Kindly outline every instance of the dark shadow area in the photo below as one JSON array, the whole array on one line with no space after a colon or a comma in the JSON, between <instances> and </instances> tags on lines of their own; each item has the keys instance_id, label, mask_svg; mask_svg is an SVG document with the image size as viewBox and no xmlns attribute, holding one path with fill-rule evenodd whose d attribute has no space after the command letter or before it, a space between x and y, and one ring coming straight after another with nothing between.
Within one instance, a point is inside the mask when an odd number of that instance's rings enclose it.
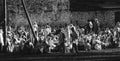
<instances>
[{"instance_id":1,"label":"dark shadow area","mask_svg":"<svg viewBox=\"0 0 120 61\"><path fill-rule=\"evenodd\" d=\"M119 5L120 1L118 0L70 0L70 11L99 11L103 10L101 11L108 10L112 10L119 9L120 7L120 3Z\"/></svg>"}]
</instances>

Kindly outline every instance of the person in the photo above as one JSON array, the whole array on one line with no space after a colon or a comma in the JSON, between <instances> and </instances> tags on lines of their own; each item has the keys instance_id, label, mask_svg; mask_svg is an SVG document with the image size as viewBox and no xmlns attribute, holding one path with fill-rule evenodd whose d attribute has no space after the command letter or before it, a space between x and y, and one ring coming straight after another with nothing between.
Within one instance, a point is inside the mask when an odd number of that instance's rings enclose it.
<instances>
[{"instance_id":1,"label":"person","mask_svg":"<svg viewBox=\"0 0 120 61\"><path fill-rule=\"evenodd\" d=\"M72 50L74 53L78 53L78 47L77 49L78 45L77 47L78 43L78 37L79 33L77 33L76 27L72 24L70 25L71 27L70 31L71 30L70 36L71 36L72 47L73 46Z\"/></svg>"},{"instance_id":2,"label":"person","mask_svg":"<svg viewBox=\"0 0 120 61\"><path fill-rule=\"evenodd\" d=\"M37 22L34 22L33 26L33 30L37 38L37 41L39 39L38 36L38 26Z\"/></svg>"},{"instance_id":3,"label":"person","mask_svg":"<svg viewBox=\"0 0 120 61\"><path fill-rule=\"evenodd\" d=\"M46 27L47 35L51 33L52 30L50 26L48 24Z\"/></svg>"},{"instance_id":4,"label":"person","mask_svg":"<svg viewBox=\"0 0 120 61\"><path fill-rule=\"evenodd\" d=\"M45 39L49 34L50 34L52 30L50 26L46 25L45 29L42 30L42 32L44 36Z\"/></svg>"},{"instance_id":5,"label":"person","mask_svg":"<svg viewBox=\"0 0 120 61\"><path fill-rule=\"evenodd\" d=\"M102 50L102 44L101 46L102 42L101 42L99 37L97 37L95 41L96 42L94 48L97 50Z\"/></svg>"},{"instance_id":6,"label":"person","mask_svg":"<svg viewBox=\"0 0 120 61\"><path fill-rule=\"evenodd\" d=\"M89 23L90 31L92 31L93 26L93 22L91 20Z\"/></svg>"},{"instance_id":7,"label":"person","mask_svg":"<svg viewBox=\"0 0 120 61\"><path fill-rule=\"evenodd\" d=\"M100 24L97 18L89 20L88 21L88 22L86 26L86 31L87 29L86 33L95 32L93 33L98 34L98 32Z\"/></svg>"},{"instance_id":8,"label":"person","mask_svg":"<svg viewBox=\"0 0 120 61\"><path fill-rule=\"evenodd\" d=\"M66 38L65 39L65 44L64 42L65 46L65 53L70 53L71 48L72 49L71 36L70 34L73 32L70 30L71 26L69 25L68 24L67 28L66 32L67 31L65 34Z\"/></svg>"},{"instance_id":9,"label":"person","mask_svg":"<svg viewBox=\"0 0 120 61\"><path fill-rule=\"evenodd\" d=\"M98 19L96 17L93 21L93 26L92 30L96 33L94 34L98 34L98 32L100 28L100 23Z\"/></svg>"},{"instance_id":10,"label":"person","mask_svg":"<svg viewBox=\"0 0 120 61\"><path fill-rule=\"evenodd\" d=\"M0 40L1 50L2 52L4 44L3 35L3 31L4 30L0 29Z\"/></svg>"},{"instance_id":11,"label":"person","mask_svg":"<svg viewBox=\"0 0 120 61\"><path fill-rule=\"evenodd\" d=\"M13 43L12 38L13 40L13 34L11 26L9 26L7 32L6 40L5 45L7 45L7 51L9 52L13 52L14 47L12 41Z\"/></svg>"},{"instance_id":12,"label":"person","mask_svg":"<svg viewBox=\"0 0 120 61\"><path fill-rule=\"evenodd\" d=\"M120 26L120 22L117 22L116 26L117 28L118 34L118 38L119 36L120 37ZM118 47L120 47L120 39L119 38L118 45L119 43Z\"/></svg>"},{"instance_id":13,"label":"person","mask_svg":"<svg viewBox=\"0 0 120 61\"><path fill-rule=\"evenodd\" d=\"M85 26L85 34L87 34L91 32L92 32L93 28L93 24L92 20L88 20L87 24Z\"/></svg>"},{"instance_id":14,"label":"person","mask_svg":"<svg viewBox=\"0 0 120 61\"><path fill-rule=\"evenodd\" d=\"M60 48L63 54L64 52L65 54L65 47L64 42L65 44L65 38L64 29L62 27L61 29L59 38L60 42Z\"/></svg>"}]
</instances>

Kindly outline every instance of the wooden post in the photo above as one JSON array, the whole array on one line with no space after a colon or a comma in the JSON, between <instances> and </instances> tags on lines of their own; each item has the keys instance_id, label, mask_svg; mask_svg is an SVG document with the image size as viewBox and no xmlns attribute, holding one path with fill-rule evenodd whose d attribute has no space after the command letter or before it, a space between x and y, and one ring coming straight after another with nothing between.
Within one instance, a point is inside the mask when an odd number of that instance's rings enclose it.
<instances>
[{"instance_id":1,"label":"wooden post","mask_svg":"<svg viewBox=\"0 0 120 61\"><path fill-rule=\"evenodd\" d=\"M23 7L25 11L26 16L31 29L34 39L35 39L34 44L35 46L37 42L37 39L33 30L33 28L31 22L30 17L27 10L25 6L24 0L21 0Z\"/></svg>"},{"instance_id":2,"label":"wooden post","mask_svg":"<svg viewBox=\"0 0 120 61\"><path fill-rule=\"evenodd\" d=\"M4 42L6 43L7 30L7 0L3 0L3 4L4 2L3 6L4 6L3 10L5 11L4 14L4 27L3 25L4 29Z\"/></svg>"}]
</instances>

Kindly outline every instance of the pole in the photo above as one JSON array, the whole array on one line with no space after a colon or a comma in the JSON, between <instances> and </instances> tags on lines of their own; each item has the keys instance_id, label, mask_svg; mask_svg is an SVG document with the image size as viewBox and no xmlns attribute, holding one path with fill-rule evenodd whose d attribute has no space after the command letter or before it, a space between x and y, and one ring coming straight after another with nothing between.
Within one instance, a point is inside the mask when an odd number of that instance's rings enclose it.
<instances>
[{"instance_id":1,"label":"pole","mask_svg":"<svg viewBox=\"0 0 120 61\"><path fill-rule=\"evenodd\" d=\"M5 13L4 22L4 42L6 43L7 30L7 0L2 0L4 1L4 5L5 7L4 8L5 12L4 15Z\"/></svg>"},{"instance_id":2,"label":"pole","mask_svg":"<svg viewBox=\"0 0 120 61\"><path fill-rule=\"evenodd\" d=\"M21 0L23 7L25 11L26 16L31 29L34 39L35 39L34 44L35 45L36 45L37 39L33 30L33 28L31 22L30 17L27 10L25 6L24 0Z\"/></svg>"}]
</instances>

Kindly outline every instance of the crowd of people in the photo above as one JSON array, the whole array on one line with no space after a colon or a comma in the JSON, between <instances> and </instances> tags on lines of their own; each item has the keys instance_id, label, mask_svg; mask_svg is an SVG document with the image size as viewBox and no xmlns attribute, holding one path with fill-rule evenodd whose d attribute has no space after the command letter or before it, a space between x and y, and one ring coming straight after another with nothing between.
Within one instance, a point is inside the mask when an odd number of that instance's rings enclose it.
<instances>
[{"instance_id":1,"label":"crowd of people","mask_svg":"<svg viewBox=\"0 0 120 61\"><path fill-rule=\"evenodd\" d=\"M3 36L3 32L1 28L0 31L0 36L1 52L4 48L7 52L15 53L13 52L36 53L52 53L56 52L63 53L79 53L79 51L85 51L96 50L100 50L110 48L115 48L120 47L120 26L119 28L120 23L113 28L109 28L109 27L102 29L100 28L100 24L98 20L99 19L95 19L95 20L88 21L88 22L84 27L80 27L77 25L73 25L72 23L65 26L64 27L60 26L56 28L54 28L47 24L47 25L40 27L38 25L36 21L33 25L33 30L35 35L37 39L36 41L33 35L30 30L30 29L24 27L24 26L13 28L11 27L13 26L7 26L7 30L6 41L4 41Z\"/></svg>"}]
</instances>

